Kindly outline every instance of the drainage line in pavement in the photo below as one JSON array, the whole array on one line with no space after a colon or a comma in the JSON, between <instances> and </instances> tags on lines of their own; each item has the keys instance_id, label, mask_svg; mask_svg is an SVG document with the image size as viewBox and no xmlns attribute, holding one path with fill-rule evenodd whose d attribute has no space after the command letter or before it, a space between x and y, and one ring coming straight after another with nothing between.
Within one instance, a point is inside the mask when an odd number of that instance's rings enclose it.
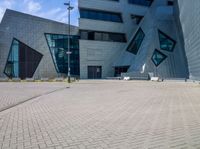
<instances>
[{"instance_id":1,"label":"drainage line in pavement","mask_svg":"<svg viewBox=\"0 0 200 149\"><path fill-rule=\"evenodd\" d=\"M28 99L17 103L6 107L1 109L0 108L0 112L3 112L4 111L12 108L19 105L29 101L42 96L48 95L52 93L66 89L66 87L58 89L52 91L37 95L33 97L29 98Z\"/></svg>"}]
</instances>

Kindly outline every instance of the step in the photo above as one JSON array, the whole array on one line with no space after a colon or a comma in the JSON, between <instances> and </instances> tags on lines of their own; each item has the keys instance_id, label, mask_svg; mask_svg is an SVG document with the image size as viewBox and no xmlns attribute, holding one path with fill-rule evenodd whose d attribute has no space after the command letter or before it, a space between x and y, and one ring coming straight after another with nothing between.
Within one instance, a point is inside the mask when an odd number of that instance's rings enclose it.
<instances>
[{"instance_id":1,"label":"step","mask_svg":"<svg viewBox=\"0 0 200 149\"><path fill-rule=\"evenodd\" d=\"M0 78L0 82L8 82L10 80L7 78Z\"/></svg>"},{"instance_id":2,"label":"step","mask_svg":"<svg viewBox=\"0 0 200 149\"><path fill-rule=\"evenodd\" d=\"M166 78L162 80L165 82L187 82L187 79L185 78Z\"/></svg>"}]
</instances>

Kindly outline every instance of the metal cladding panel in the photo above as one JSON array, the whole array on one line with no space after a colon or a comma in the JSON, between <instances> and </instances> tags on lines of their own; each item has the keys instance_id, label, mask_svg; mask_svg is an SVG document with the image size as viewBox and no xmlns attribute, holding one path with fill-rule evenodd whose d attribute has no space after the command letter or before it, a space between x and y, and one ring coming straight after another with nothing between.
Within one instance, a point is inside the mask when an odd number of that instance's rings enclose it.
<instances>
[{"instance_id":1,"label":"metal cladding panel","mask_svg":"<svg viewBox=\"0 0 200 149\"><path fill-rule=\"evenodd\" d=\"M129 40L131 36L137 27L137 26L131 18L131 14L134 14L142 16L146 14L148 7L147 7L136 5L129 4L128 1L124 0L117 1L99 0L79 0L79 9L85 8L86 9L99 10L103 11L116 12L121 14L122 18L122 22L114 22L108 21L96 20L81 18L79 20L79 24L80 30L87 30L107 32L120 33L125 33L126 35L127 40ZM103 78L107 77L111 77L114 76L114 69L113 64L118 58L121 53L122 53L126 43L114 42L97 41L85 40L80 40L80 70L81 78L87 78L87 66L92 66L90 65L98 66L102 66L102 76Z\"/></svg>"},{"instance_id":2,"label":"metal cladding panel","mask_svg":"<svg viewBox=\"0 0 200 149\"><path fill-rule=\"evenodd\" d=\"M18 12L11 10L7 10L4 16L0 26L0 30L2 37L1 35L0 42L1 61L0 68L0 77L5 77L3 71L5 67L10 48L13 38L15 38L19 40L25 44L33 49L34 49L43 55L43 57L33 77L37 78L46 77L53 78L58 76L58 72L57 74L48 46L45 36L45 33L62 34L67 34L68 30L68 25L66 24L61 23L34 16ZM71 27L71 34L73 35L77 35L78 33L78 27L72 26Z\"/></svg>"},{"instance_id":3,"label":"metal cladding panel","mask_svg":"<svg viewBox=\"0 0 200 149\"><path fill-rule=\"evenodd\" d=\"M174 12L171 6L166 6L166 1L162 0L155 0L153 4L146 14L128 43L125 48L123 54L121 54L114 64L114 66L123 66L129 64L130 66L128 72L142 72L144 68L144 73L153 72L157 76L164 78L188 78L188 73L187 62L185 58L185 53L182 47L183 42L181 41L178 30L180 30L175 20L174 16ZM136 36L136 33L139 28L141 28L145 34L145 38L144 38L137 54L133 54L127 51L128 46ZM165 33L169 38L174 40L176 44L173 48L172 52L161 49L161 44L159 40L159 30ZM157 49L168 57L157 66L152 62L152 56L155 50ZM132 60L129 59L132 55Z\"/></svg>"},{"instance_id":4,"label":"metal cladding panel","mask_svg":"<svg viewBox=\"0 0 200 149\"><path fill-rule=\"evenodd\" d=\"M188 63L190 79L200 80L200 26L199 28L200 24L200 1L198 0L190 0L192 1L184 0L177 0L179 14L177 14L179 18L183 33L185 46L185 50Z\"/></svg>"}]
</instances>

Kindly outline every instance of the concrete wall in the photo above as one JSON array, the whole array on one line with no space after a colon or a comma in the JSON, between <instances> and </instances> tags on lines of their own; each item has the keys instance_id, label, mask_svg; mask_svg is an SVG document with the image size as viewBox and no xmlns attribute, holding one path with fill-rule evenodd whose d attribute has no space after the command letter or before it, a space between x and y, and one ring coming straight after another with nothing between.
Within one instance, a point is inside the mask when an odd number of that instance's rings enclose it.
<instances>
[{"instance_id":1,"label":"concrete wall","mask_svg":"<svg viewBox=\"0 0 200 149\"><path fill-rule=\"evenodd\" d=\"M25 14L10 10L7 10L4 16L0 26L0 77L5 77L5 74L3 73L6 63L10 48L13 38L16 38L30 47L43 54L43 57L34 75L35 78L47 77L52 78L58 76L48 47L44 33L66 34L68 29L68 25L53 21ZM73 26L72 25L71 30L72 34L74 35L78 34L78 28Z\"/></svg>"},{"instance_id":2,"label":"concrete wall","mask_svg":"<svg viewBox=\"0 0 200 149\"><path fill-rule=\"evenodd\" d=\"M112 42L91 41L87 40L80 40L80 62L80 66L81 72L80 70L81 78L86 79L88 75L87 72L87 66L102 66L102 78L106 78L106 77L110 76L110 77L114 75L113 61L118 57L118 55L123 47L124 49L125 44L115 42L117 43L113 44Z\"/></svg>"},{"instance_id":3,"label":"concrete wall","mask_svg":"<svg viewBox=\"0 0 200 149\"><path fill-rule=\"evenodd\" d=\"M178 4L178 16L180 20L180 23L182 28L185 46L185 50L187 58L189 71L189 75L190 79L200 80L200 1L198 0L178 0L176 1Z\"/></svg>"}]
</instances>

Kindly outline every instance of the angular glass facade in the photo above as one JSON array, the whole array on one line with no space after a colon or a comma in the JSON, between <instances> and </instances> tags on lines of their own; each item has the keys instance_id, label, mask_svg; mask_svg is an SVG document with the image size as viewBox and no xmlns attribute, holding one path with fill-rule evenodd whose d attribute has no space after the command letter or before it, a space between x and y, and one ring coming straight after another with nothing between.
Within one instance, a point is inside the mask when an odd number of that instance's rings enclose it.
<instances>
[{"instance_id":1,"label":"angular glass facade","mask_svg":"<svg viewBox=\"0 0 200 149\"><path fill-rule=\"evenodd\" d=\"M129 45L127 49L127 51L128 51L136 55L137 54L139 49L141 45L143 40L144 40L145 35L141 28L140 27L135 36Z\"/></svg>"},{"instance_id":2,"label":"angular glass facade","mask_svg":"<svg viewBox=\"0 0 200 149\"><path fill-rule=\"evenodd\" d=\"M37 68L43 56L42 54L29 47L23 43L16 39L13 39L11 47L7 61L4 72L9 78L20 78L22 79L29 78L33 77L33 75Z\"/></svg>"},{"instance_id":3,"label":"angular glass facade","mask_svg":"<svg viewBox=\"0 0 200 149\"><path fill-rule=\"evenodd\" d=\"M173 52L174 49L176 44L176 41L174 40L170 37L164 33L162 31L158 30L160 44L160 48L163 50L170 51L168 52Z\"/></svg>"},{"instance_id":4,"label":"angular glass facade","mask_svg":"<svg viewBox=\"0 0 200 149\"><path fill-rule=\"evenodd\" d=\"M153 54L152 58L151 58L156 67L160 65L167 57L166 55L156 49Z\"/></svg>"},{"instance_id":5,"label":"angular glass facade","mask_svg":"<svg viewBox=\"0 0 200 149\"><path fill-rule=\"evenodd\" d=\"M68 50L68 35L52 34L45 34L46 39L52 56L55 67L58 73L63 73L67 74L68 72L68 57L66 53ZM71 35L70 38L70 51L72 52L70 56L70 65L71 75L78 76L80 75L80 71L79 56L79 36L75 36Z\"/></svg>"}]
</instances>

